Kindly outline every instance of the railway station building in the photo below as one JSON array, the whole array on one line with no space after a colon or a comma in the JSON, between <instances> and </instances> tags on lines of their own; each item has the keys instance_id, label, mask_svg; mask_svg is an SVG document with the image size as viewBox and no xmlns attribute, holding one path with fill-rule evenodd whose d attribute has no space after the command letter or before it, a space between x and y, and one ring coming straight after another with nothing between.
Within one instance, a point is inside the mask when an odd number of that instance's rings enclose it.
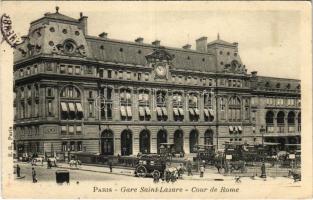
<instances>
[{"instance_id":1,"label":"railway station building","mask_svg":"<svg viewBox=\"0 0 313 200\"><path fill-rule=\"evenodd\" d=\"M180 48L163 46L159 40L147 44L142 37L134 38L134 41L124 41L113 39L105 32L93 37L88 34L88 17L81 13L78 19L63 15L57 9L55 13L46 13L42 18L32 21L24 43L18 46L14 53L14 142L17 152L39 153L78 152L106 155L134 155L140 153L159 153L161 143L174 143L176 153L183 152L187 155L195 153L195 144L212 144L218 149L223 149L224 142L254 144L261 144L263 136L265 142L279 143L280 150L286 148L286 144L300 144L301 136L301 91L300 80L262 76L255 71L248 73L248 68L241 59L238 43L224 41L218 37L215 41L208 41L207 37L198 38L194 48L187 44Z\"/></svg>"}]
</instances>

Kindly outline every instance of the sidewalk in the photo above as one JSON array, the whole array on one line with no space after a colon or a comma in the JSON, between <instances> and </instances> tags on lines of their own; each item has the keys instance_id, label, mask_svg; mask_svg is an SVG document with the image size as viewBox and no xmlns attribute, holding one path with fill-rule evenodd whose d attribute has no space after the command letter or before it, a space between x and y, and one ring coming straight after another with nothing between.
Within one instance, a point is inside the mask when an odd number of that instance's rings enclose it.
<instances>
[{"instance_id":1,"label":"sidewalk","mask_svg":"<svg viewBox=\"0 0 313 200\"><path fill-rule=\"evenodd\" d=\"M119 175L134 176L134 169L130 169L114 167L113 168L111 173L109 167L105 166L98 166L86 165L82 165L78 166L78 168L68 166L70 165L66 163L58 163L58 168L74 170L80 170L93 172L106 173L110 174Z\"/></svg>"}]
</instances>

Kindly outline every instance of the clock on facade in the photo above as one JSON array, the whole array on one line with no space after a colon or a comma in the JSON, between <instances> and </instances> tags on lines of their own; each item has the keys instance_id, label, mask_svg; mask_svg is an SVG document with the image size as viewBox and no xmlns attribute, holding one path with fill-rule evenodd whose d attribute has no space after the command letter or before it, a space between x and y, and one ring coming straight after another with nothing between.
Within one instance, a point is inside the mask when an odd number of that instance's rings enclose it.
<instances>
[{"instance_id":1,"label":"clock on facade","mask_svg":"<svg viewBox=\"0 0 313 200\"><path fill-rule=\"evenodd\" d=\"M166 71L167 71L165 66L161 65L158 65L155 70L158 77L162 77L162 78L166 76Z\"/></svg>"}]
</instances>

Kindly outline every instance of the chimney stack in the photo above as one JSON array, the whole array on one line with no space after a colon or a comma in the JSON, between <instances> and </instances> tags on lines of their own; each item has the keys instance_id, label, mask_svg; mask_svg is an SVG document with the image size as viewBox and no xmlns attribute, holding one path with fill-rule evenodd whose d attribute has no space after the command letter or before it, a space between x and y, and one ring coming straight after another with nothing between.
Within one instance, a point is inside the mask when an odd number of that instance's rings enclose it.
<instances>
[{"instance_id":1,"label":"chimney stack","mask_svg":"<svg viewBox=\"0 0 313 200\"><path fill-rule=\"evenodd\" d=\"M142 44L144 39L145 38L139 37L136 39L135 38L135 42L138 43Z\"/></svg>"},{"instance_id":2,"label":"chimney stack","mask_svg":"<svg viewBox=\"0 0 313 200\"><path fill-rule=\"evenodd\" d=\"M103 33L99 34L99 37L106 39L108 35L109 34L105 32L101 32Z\"/></svg>"},{"instance_id":3,"label":"chimney stack","mask_svg":"<svg viewBox=\"0 0 313 200\"><path fill-rule=\"evenodd\" d=\"M188 50L192 49L191 48L191 45L189 44L184 45L182 48Z\"/></svg>"},{"instance_id":4,"label":"chimney stack","mask_svg":"<svg viewBox=\"0 0 313 200\"><path fill-rule=\"evenodd\" d=\"M251 73L252 77L256 77L257 75L257 71L252 71Z\"/></svg>"},{"instance_id":5,"label":"chimney stack","mask_svg":"<svg viewBox=\"0 0 313 200\"><path fill-rule=\"evenodd\" d=\"M206 53L207 51L207 37L202 37L196 40L196 50L200 52Z\"/></svg>"},{"instance_id":6,"label":"chimney stack","mask_svg":"<svg viewBox=\"0 0 313 200\"><path fill-rule=\"evenodd\" d=\"M87 26L87 21L88 17L87 16L83 16L83 14L84 13L80 12L80 16L79 21L81 25L84 35L87 35L88 34L87 29L88 31Z\"/></svg>"},{"instance_id":7,"label":"chimney stack","mask_svg":"<svg viewBox=\"0 0 313 200\"><path fill-rule=\"evenodd\" d=\"M152 42L152 45L159 46L160 46L160 41L158 40L156 40Z\"/></svg>"}]
</instances>

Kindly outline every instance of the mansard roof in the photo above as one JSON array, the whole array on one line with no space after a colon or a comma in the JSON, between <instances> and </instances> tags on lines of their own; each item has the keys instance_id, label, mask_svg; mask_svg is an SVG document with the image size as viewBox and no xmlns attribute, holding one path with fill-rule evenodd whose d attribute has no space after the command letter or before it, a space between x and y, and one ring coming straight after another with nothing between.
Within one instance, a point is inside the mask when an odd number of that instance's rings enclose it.
<instances>
[{"instance_id":1,"label":"mansard roof","mask_svg":"<svg viewBox=\"0 0 313 200\"><path fill-rule=\"evenodd\" d=\"M301 88L301 84L300 80L294 79L280 78L274 77L258 76L258 88L268 90L300 90Z\"/></svg>"},{"instance_id":2,"label":"mansard roof","mask_svg":"<svg viewBox=\"0 0 313 200\"><path fill-rule=\"evenodd\" d=\"M179 69L196 71L205 72L215 72L215 58L213 54L207 53L203 53L192 50L187 50L183 49L160 46L153 45L141 43L122 41L121 40L105 39L99 37L87 36L87 43L91 53L93 59L106 62L121 63L137 65L145 66L147 64L147 60L146 56L150 56L154 52L160 49L164 50L168 54L172 57L171 63L173 69Z\"/></svg>"}]
</instances>

